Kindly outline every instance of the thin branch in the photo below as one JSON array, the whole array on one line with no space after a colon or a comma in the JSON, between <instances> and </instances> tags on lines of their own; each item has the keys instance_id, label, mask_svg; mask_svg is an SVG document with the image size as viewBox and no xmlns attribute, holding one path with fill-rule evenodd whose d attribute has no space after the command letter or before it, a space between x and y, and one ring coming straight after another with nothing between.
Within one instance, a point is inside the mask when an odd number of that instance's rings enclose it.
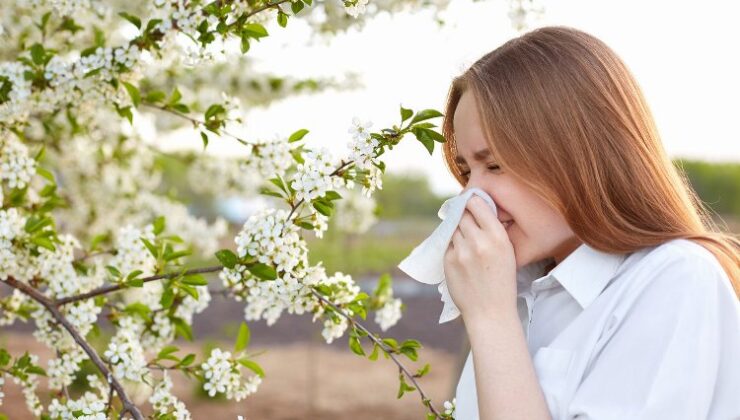
<instances>
[{"instance_id":1,"label":"thin branch","mask_svg":"<svg viewBox=\"0 0 740 420\"><path fill-rule=\"evenodd\" d=\"M151 108L163 111L179 117L189 121L195 125L198 125L202 127L206 127L206 122L177 111L169 107L147 102L141 102L141 105ZM227 136L231 137L239 142L244 145L258 146L262 143L251 143L223 129L219 131Z\"/></svg>"},{"instance_id":2,"label":"thin branch","mask_svg":"<svg viewBox=\"0 0 740 420\"><path fill-rule=\"evenodd\" d=\"M130 287L124 284L114 284L112 285L104 286L82 294L58 299L53 303L57 306L63 305L110 293L122 289ZM221 266L213 266L211 267L207 267L189 270L183 272L167 273L148 277L141 279L144 283L163 279L167 279L175 277L214 272L219 271L224 268Z\"/></svg>"},{"instance_id":3,"label":"thin branch","mask_svg":"<svg viewBox=\"0 0 740 420\"><path fill-rule=\"evenodd\" d=\"M269 3L266 5L254 10L246 15L245 17L248 18L254 15L270 8L276 7L278 5L286 2L291 0L281 0L274 3Z\"/></svg>"},{"instance_id":4,"label":"thin branch","mask_svg":"<svg viewBox=\"0 0 740 420\"><path fill-rule=\"evenodd\" d=\"M399 368L409 379L414 385L419 392L422 399L423 404L429 408L439 419L441 416L436 410L431 403L431 401L425 394L423 390L412 375L395 356L393 352L388 348L384 342L375 336L361 324L345 313L342 309L322 295L312 287L311 289L312 293L322 301L332 307L337 312L345 318L355 327L360 329L392 359Z\"/></svg>"},{"instance_id":5,"label":"thin branch","mask_svg":"<svg viewBox=\"0 0 740 420\"><path fill-rule=\"evenodd\" d=\"M3 282L14 288L19 290L41 304L44 308L50 312L53 318L67 330L74 340L85 352L93 363L110 383L111 387L115 389L123 405L123 409L121 413L130 413L137 420L145 419L140 411L129 398L121 384L111 373L96 351L94 350L60 311L57 307L54 301L48 298L36 289L11 277L9 277Z\"/></svg>"}]
</instances>

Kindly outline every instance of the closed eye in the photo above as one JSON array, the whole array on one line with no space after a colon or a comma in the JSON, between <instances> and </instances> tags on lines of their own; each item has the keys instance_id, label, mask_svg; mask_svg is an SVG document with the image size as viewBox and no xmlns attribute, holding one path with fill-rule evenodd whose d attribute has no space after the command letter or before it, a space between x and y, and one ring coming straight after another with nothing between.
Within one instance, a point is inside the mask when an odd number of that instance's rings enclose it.
<instances>
[{"instance_id":1,"label":"closed eye","mask_svg":"<svg viewBox=\"0 0 740 420\"><path fill-rule=\"evenodd\" d=\"M487 170L488 169L493 171L499 169L501 168L497 165L491 165L487 166ZM471 171L463 171L465 172L461 172L461 176L465 177L469 176L470 172Z\"/></svg>"}]
</instances>

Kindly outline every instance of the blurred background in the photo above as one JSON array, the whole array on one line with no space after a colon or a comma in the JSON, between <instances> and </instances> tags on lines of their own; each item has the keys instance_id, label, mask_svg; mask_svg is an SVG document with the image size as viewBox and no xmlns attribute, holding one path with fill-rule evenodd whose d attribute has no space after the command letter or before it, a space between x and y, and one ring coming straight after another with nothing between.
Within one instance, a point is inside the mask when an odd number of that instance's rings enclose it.
<instances>
[{"instance_id":1,"label":"blurred background","mask_svg":"<svg viewBox=\"0 0 740 420\"><path fill-rule=\"evenodd\" d=\"M329 38L312 38L309 26L297 18L285 29L269 26L271 37L253 46L249 71L280 75L262 86L266 98L261 104L253 102L239 133L247 137L266 137L304 127L310 130L309 144L333 149L348 142L347 129L353 116L372 121L377 129L397 123L399 104L411 109L434 108L442 111L450 80L482 55L523 31L542 25L563 24L591 32L614 48L635 74L649 101L665 146L677 166L683 168L701 199L712 209L716 222L727 231L740 234L740 132L737 127L740 63L736 42L740 37L740 26L736 24L740 3L728 1L647 2L629 1L582 1L538 2L461 0L415 11L376 14L361 26ZM452 397L468 343L460 320L440 325L437 321L442 307L437 289L405 278L395 266L439 224L436 213L443 201L461 190L444 166L439 148L431 157L419 143L409 139L387 154L387 168L382 190L376 193L375 221L366 233L354 234L330 228L323 239L309 238L311 263L322 261L329 274L338 271L351 274L364 290L371 291L382 273L392 274L395 294L405 303L403 319L383 335L400 339L415 338L423 343L418 366L431 362L431 373L420 382L438 405ZM419 419L425 414L415 393L396 400L397 371L389 360L368 361L347 350L346 336L328 346L321 337L321 328L307 317L284 314L274 326L267 327L263 321L250 323L253 349L267 351L258 357L267 375L260 391L240 403L210 402L192 383L178 380L176 393L189 403L195 418L243 415L248 419L325 419L356 418ZM212 220L220 216L231 222L221 248L233 248L232 239L251 212L267 204L259 198L249 199L236 195L214 197L191 188L183 162L163 155L157 161L164 169L164 189L175 189L193 214ZM195 318L194 332L199 341L182 346L199 350L220 342L231 343L243 315L243 304L223 298ZM28 325L18 324L11 330L3 330L0 340L12 351L38 347L41 354L45 351L29 334ZM197 132L187 127L169 132L157 142L173 150L202 148ZM26 412L19 391L7 385L4 409L11 418L25 418ZM235 153L229 142L213 142L209 152L225 156ZM192 267L216 264L216 258L191 262ZM531 14L517 15L517 7L529 7ZM145 138L148 134L147 123L136 126ZM104 329L98 339L107 340ZM162 122L150 120L152 127Z\"/></svg>"}]
</instances>

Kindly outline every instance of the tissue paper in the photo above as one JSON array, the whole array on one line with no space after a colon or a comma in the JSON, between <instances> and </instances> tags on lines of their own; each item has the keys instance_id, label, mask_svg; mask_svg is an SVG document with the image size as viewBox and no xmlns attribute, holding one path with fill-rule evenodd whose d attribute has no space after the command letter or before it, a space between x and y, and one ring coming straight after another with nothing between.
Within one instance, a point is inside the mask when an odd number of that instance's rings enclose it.
<instances>
[{"instance_id":1,"label":"tissue paper","mask_svg":"<svg viewBox=\"0 0 740 420\"><path fill-rule=\"evenodd\" d=\"M414 279L425 284L439 284L438 289L441 295L441 300L444 304L439 323L443 323L457 318L460 314L459 310L454 303L447 288L444 271L443 259L452 237L464 213L467 201L475 194L484 199L497 217L497 211L495 203L487 193L479 188L475 187L467 190L460 194L445 201L438 211L438 216L442 221L432 234L416 247L412 251L397 267Z\"/></svg>"}]
</instances>

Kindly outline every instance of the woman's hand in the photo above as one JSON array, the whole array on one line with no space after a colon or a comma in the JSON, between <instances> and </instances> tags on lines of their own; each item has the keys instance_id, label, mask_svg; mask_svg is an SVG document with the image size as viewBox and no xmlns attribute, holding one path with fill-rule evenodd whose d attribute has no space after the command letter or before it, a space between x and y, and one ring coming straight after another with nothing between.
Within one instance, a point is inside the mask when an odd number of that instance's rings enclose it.
<instances>
[{"instance_id":1,"label":"woman's hand","mask_svg":"<svg viewBox=\"0 0 740 420\"><path fill-rule=\"evenodd\" d=\"M467 322L481 317L490 319L491 316L517 316L516 301L517 290L516 283L516 262L513 246L504 227L485 201L474 195L466 204L466 209L444 257L444 267L447 285L451 296Z\"/></svg>"}]
</instances>

